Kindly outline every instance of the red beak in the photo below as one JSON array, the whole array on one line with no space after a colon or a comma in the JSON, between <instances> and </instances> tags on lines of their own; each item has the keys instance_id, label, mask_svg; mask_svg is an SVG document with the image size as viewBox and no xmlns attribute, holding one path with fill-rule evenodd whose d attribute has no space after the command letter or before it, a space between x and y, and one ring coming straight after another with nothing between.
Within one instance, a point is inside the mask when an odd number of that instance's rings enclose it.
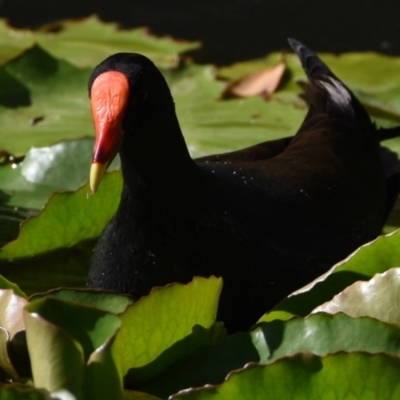
<instances>
[{"instance_id":1,"label":"red beak","mask_svg":"<svg viewBox=\"0 0 400 400\"><path fill-rule=\"evenodd\" d=\"M128 78L123 73L115 71L109 71L101 74L94 80L91 90L91 105L92 115L95 127L96 138L90 175L90 185L91 193L94 193L98 187L103 175L121 147L123 132L121 126L128 100L130 91Z\"/></svg>"}]
</instances>

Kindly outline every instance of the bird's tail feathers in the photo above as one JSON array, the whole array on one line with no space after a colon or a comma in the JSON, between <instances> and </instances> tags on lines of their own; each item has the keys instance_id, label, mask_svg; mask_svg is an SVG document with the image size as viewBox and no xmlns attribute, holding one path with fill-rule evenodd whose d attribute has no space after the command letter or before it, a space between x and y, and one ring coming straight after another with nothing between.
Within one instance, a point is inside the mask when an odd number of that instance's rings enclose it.
<instances>
[{"instance_id":1,"label":"bird's tail feathers","mask_svg":"<svg viewBox=\"0 0 400 400\"><path fill-rule=\"evenodd\" d=\"M316 113L326 113L330 116L351 121L354 119L354 110L351 105L352 99L350 94L346 88L341 82L330 76L318 76L320 77L310 78L309 82L308 95Z\"/></svg>"},{"instance_id":2,"label":"bird's tail feathers","mask_svg":"<svg viewBox=\"0 0 400 400\"><path fill-rule=\"evenodd\" d=\"M295 51L299 58L302 64L302 66L307 75L308 78L311 78L316 75L325 76L330 76L336 78L325 63L323 63L315 53L298 40L289 37L288 41L293 50Z\"/></svg>"},{"instance_id":3,"label":"bird's tail feathers","mask_svg":"<svg viewBox=\"0 0 400 400\"><path fill-rule=\"evenodd\" d=\"M314 113L326 113L334 117L358 123L366 127L371 127L371 122L370 117L364 108L349 88L335 76L325 63L324 64L316 54L302 43L294 39L289 39L289 43L298 56L307 75L310 85L309 98L315 109Z\"/></svg>"}]
</instances>

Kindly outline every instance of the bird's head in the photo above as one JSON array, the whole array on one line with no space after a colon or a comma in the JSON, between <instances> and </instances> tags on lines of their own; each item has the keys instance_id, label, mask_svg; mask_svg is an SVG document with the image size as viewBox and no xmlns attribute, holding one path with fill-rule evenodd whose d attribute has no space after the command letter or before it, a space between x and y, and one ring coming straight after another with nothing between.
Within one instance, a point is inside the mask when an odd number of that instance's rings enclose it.
<instances>
[{"instance_id":1,"label":"bird's head","mask_svg":"<svg viewBox=\"0 0 400 400\"><path fill-rule=\"evenodd\" d=\"M107 58L94 69L89 80L88 87L92 113L95 128L96 138L90 175L90 187L92 194L96 191L102 177L121 147L125 135L133 137L142 135L147 131L151 131L151 127L166 109L168 104L173 104L168 87L162 75L152 62L143 55L131 53L118 53Z\"/></svg>"}]
</instances>

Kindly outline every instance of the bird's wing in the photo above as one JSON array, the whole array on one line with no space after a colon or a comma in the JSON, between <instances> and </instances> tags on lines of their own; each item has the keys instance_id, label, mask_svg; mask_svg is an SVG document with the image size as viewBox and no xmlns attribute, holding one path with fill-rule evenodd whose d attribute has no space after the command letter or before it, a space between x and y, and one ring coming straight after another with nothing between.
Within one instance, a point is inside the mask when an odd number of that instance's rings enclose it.
<instances>
[{"instance_id":1,"label":"bird's wing","mask_svg":"<svg viewBox=\"0 0 400 400\"><path fill-rule=\"evenodd\" d=\"M247 148L225 153L211 155L195 159L199 163L214 162L219 162L242 163L258 161L272 158L282 153L288 145L292 139L292 137L286 137L284 138L278 139L261 143Z\"/></svg>"}]
</instances>

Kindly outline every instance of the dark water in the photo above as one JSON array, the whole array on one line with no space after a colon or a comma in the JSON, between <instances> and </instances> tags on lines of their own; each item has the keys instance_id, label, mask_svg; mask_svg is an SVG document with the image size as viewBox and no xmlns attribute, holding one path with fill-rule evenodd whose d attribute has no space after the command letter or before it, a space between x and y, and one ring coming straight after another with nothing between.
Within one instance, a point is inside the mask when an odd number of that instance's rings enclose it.
<instances>
[{"instance_id":1,"label":"dark water","mask_svg":"<svg viewBox=\"0 0 400 400\"><path fill-rule=\"evenodd\" d=\"M318 1L312 0L171 0L117 0L100 2L91 0L0 0L0 16L8 18L13 25L21 27L35 27L64 18L81 18L97 12L103 20L120 22L125 27L149 26L153 32L162 35L169 34L179 38L194 40L201 40L204 44L203 49L193 54L197 62L210 62L225 64L235 61L263 56L268 52L287 48L286 37L294 37L304 42L317 51L343 52L372 50L389 54L400 55L400 2L396 0L383 1L365 0Z\"/></svg>"}]
</instances>

